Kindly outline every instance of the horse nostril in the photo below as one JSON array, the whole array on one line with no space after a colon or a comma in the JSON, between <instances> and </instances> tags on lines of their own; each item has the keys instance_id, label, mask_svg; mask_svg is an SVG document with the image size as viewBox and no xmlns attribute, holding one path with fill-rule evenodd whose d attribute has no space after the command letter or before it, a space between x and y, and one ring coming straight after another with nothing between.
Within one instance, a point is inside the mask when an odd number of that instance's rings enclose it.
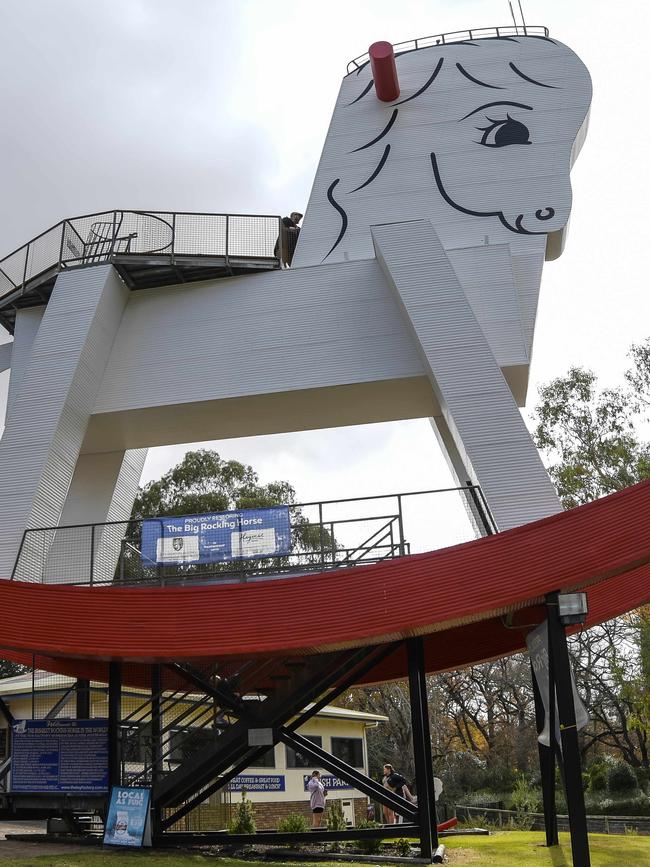
<instances>
[{"instance_id":1,"label":"horse nostril","mask_svg":"<svg viewBox=\"0 0 650 867\"><path fill-rule=\"evenodd\" d=\"M546 220L551 219L555 214L555 210L551 207L546 208L538 210L535 213L536 218L539 220Z\"/></svg>"}]
</instances>

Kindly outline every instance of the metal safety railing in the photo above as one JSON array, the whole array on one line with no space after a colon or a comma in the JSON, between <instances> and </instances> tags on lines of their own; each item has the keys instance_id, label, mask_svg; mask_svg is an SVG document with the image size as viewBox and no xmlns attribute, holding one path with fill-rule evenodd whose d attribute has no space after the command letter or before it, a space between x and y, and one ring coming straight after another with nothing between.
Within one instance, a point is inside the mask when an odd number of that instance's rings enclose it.
<instances>
[{"instance_id":1,"label":"metal safety railing","mask_svg":"<svg viewBox=\"0 0 650 867\"><path fill-rule=\"evenodd\" d=\"M518 36L542 36L548 38L550 30L543 26L531 26L521 24L487 28L482 28L457 31L419 38L394 44L393 48L396 55L402 53L408 52L425 48L470 40L490 38L498 38ZM360 69L369 62L369 54L366 52L348 63L346 68L348 74Z\"/></svg>"},{"instance_id":2,"label":"metal safety railing","mask_svg":"<svg viewBox=\"0 0 650 867\"><path fill-rule=\"evenodd\" d=\"M162 563L151 560L143 553L142 536L143 519L104 523L30 529L24 532L11 580L58 584L78 584L94 586L141 584L155 585L180 582L257 580L275 575L298 574L374 563L418 552L433 550L495 532L495 526L480 487L468 483L466 486L290 505L291 545L288 553L207 563Z\"/></svg>"},{"instance_id":3,"label":"metal safety railing","mask_svg":"<svg viewBox=\"0 0 650 867\"><path fill-rule=\"evenodd\" d=\"M0 260L0 300L39 281L43 276L69 268L136 258L149 259L173 265L184 259L224 260L225 264L242 260L267 260L279 267L282 256L282 246L286 241L279 216L114 210L65 219Z\"/></svg>"}]
</instances>

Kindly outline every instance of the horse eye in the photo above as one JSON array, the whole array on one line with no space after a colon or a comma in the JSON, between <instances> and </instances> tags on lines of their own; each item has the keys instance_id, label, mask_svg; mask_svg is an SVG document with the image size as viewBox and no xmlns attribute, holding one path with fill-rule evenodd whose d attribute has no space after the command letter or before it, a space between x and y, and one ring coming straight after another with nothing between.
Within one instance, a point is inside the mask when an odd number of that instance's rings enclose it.
<instances>
[{"instance_id":1,"label":"horse eye","mask_svg":"<svg viewBox=\"0 0 650 867\"><path fill-rule=\"evenodd\" d=\"M529 130L524 124L506 115L506 120L494 120L487 118L490 122L490 127L476 128L484 133L479 144L489 147L502 147L515 144L531 144L529 137Z\"/></svg>"}]
</instances>

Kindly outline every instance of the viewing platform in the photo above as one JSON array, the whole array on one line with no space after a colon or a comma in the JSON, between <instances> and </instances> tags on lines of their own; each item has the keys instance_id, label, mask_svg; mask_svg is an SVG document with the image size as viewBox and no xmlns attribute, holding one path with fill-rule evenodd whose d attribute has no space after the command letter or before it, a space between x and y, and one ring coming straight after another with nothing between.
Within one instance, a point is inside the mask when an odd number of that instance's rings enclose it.
<instances>
[{"instance_id":1,"label":"viewing platform","mask_svg":"<svg viewBox=\"0 0 650 867\"><path fill-rule=\"evenodd\" d=\"M61 271L107 263L113 264L126 284L132 289L178 284L276 269L280 269L281 218L277 216L114 210L65 219L0 260L0 324L13 334L17 309L42 305L48 301L57 276Z\"/></svg>"}]
</instances>

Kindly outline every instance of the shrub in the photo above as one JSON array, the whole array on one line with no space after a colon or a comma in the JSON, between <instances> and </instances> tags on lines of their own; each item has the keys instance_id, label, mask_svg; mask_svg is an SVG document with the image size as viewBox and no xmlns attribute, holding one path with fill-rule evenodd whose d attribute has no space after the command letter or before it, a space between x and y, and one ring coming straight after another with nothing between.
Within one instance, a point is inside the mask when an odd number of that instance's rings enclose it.
<instances>
[{"instance_id":1,"label":"shrub","mask_svg":"<svg viewBox=\"0 0 650 867\"><path fill-rule=\"evenodd\" d=\"M603 792L607 790L608 774L608 769L606 765L602 763L594 763L589 769L587 774L588 778L588 790L591 792Z\"/></svg>"},{"instance_id":2,"label":"shrub","mask_svg":"<svg viewBox=\"0 0 650 867\"><path fill-rule=\"evenodd\" d=\"M346 830L347 826L342 807L341 801L337 799L329 801L327 806L326 825L327 829L333 831L341 831Z\"/></svg>"},{"instance_id":3,"label":"shrub","mask_svg":"<svg viewBox=\"0 0 650 867\"><path fill-rule=\"evenodd\" d=\"M359 847L364 853L369 855L378 854L381 850L381 840L372 838L370 839L362 839L357 841ZM380 823L369 820L363 820L356 825L357 829L361 830L380 827Z\"/></svg>"},{"instance_id":4,"label":"shrub","mask_svg":"<svg viewBox=\"0 0 650 867\"><path fill-rule=\"evenodd\" d=\"M283 833L307 833L309 830L309 825L307 819L302 814L292 813L280 820L278 823L277 831Z\"/></svg>"},{"instance_id":5,"label":"shrub","mask_svg":"<svg viewBox=\"0 0 650 867\"><path fill-rule=\"evenodd\" d=\"M611 793L635 791L638 787L638 783L637 778L632 768L627 763L619 762L609 769L607 780L609 790Z\"/></svg>"},{"instance_id":6,"label":"shrub","mask_svg":"<svg viewBox=\"0 0 650 867\"><path fill-rule=\"evenodd\" d=\"M602 801L600 807L603 814L610 815L646 816L650 815L650 797L640 792L637 794L626 798L616 799L609 798Z\"/></svg>"},{"instance_id":7,"label":"shrub","mask_svg":"<svg viewBox=\"0 0 650 867\"><path fill-rule=\"evenodd\" d=\"M398 853L401 857L406 857L410 856L411 852L411 845L410 841L406 838L402 837L396 841L396 846Z\"/></svg>"},{"instance_id":8,"label":"shrub","mask_svg":"<svg viewBox=\"0 0 650 867\"><path fill-rule=\"evenodd\" d=\"M540 799L538 794L531 788L523 774L518 776L511 798L511 809L517 813L517 819L521 815L536 812L540 806Z\"/></svg>"},{"instance_id":9,"label":"shrub","mask_svg":"<svg viewBox=\"0 0 650 867\"><path fill-rule=\"evenodd\" d=\"M245 789L242 789L242 798L241 802L237 803L235 809L235 814L229 825L229 833L234 834L254 834L256 831L256 827L254 815L254 807L251 801L247 799Z\"/></svg>"}]
</instances>

